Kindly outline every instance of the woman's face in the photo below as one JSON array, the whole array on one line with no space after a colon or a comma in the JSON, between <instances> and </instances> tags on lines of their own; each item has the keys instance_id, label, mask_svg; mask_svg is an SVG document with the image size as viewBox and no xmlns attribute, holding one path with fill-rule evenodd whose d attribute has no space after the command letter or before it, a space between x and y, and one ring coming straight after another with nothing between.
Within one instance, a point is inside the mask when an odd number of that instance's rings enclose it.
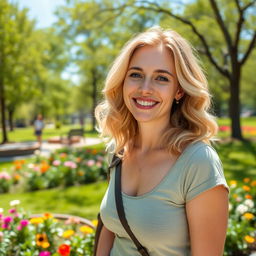
<instances>
[{"instance_id":1,"label":"woman's face","mask_svg":"<svg viewBox=\"0 0 256 256\"><path fill-rule=\"evenodd\" d=\"M157 46L144 46L136 50L131 59L125 78L123 86L123 95L125 104L134 117L139 122L157 122L157 125L163 125L165 126L169 124L171 108L174 98L179 99L182 92L178 88L177 76L175 71L174 60L170 50L167 50L162 44Z\"/></svg>"}]
</instances>

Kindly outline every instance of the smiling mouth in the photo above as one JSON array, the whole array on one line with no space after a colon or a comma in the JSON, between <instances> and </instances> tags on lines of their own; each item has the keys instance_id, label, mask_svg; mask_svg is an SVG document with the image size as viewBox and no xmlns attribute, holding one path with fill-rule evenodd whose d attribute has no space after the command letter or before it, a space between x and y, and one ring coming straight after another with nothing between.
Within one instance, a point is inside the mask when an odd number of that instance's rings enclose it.
<instances>
[{"instance_id":1,"label":"smiling mouth","mask_svg":"<svg viewBox=\"0 0 256 256\"><path fill-rule=\"evenodd\" d=\"M144 100L133 98L134 101L136 106L139 108L144 109L150 109L157 105L160 102L149 100Z\"/></svg>"}]
</instances>

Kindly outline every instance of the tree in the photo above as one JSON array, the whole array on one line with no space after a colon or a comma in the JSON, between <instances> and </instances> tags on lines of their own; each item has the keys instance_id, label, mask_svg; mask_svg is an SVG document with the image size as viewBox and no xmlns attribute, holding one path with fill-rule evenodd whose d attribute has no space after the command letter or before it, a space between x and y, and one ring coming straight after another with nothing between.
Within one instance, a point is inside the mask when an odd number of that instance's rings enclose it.
<instances>
[{"instance_id":1,"label":"tree","mask_svg":"<svg viewBox=\"0 0 256 256\"><path fill-rule=\"evenodd\" d=\"M241 140L243 139L240 122L240 112L241 104L239 99L242 70L244 65L255 47L256 37L256 29L255 0L234 0L233 2L221 0L217 3L217 0L209 0L209 2L199 0L185 4L181 2L171 1L173 2L165 1L133 0L135 1L128 1L116 7L102 10L105 16L108 11L113 16L117 12L126 8L130 8L139 10L141 9L153 12L159 14L163 14L184 24L190 28L198 39L200 43L201 52L203 52L210 62L219 73L223 77L228 81L230 94L229 103L229 113L231 120L232 137ZM220 63L213 53L216 52L215 46L212 42L214 38L209 37L207 33L203 33L201 29L204 24L194 21L196 19L198 22L206 13L198 14L194 20L191 16L190 8L196 5L205 6L208 18L214 20L215 25L222 37L224 44L224 48L219 49L218 54L221 54L222 61Z\"/></svg>"}]
</instances>

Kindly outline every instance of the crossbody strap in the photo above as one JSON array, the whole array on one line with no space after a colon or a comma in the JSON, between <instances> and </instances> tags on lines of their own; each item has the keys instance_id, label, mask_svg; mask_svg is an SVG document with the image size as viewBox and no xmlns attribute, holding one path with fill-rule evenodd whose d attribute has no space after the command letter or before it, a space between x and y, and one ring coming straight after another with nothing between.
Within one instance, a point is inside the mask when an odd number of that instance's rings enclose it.
<instances>
[{"instance_id":1,"label":"crossbody strap","mask_svg":"<svg viewBox=\"0 0 256 256\"><path fill-rule=\"evenodd\" d=\"M137 249L142 256L149 256L149 253L148 253L146 248L142 246L135 236L131 230L129 225L125 216L121 191L121 170L122 162L120 158L119 160L121 161L117 162L116 162L115 181L115 199L117 212L121 223L128 234L134 243L136 245Z\"/></svg>"}]
</instances>

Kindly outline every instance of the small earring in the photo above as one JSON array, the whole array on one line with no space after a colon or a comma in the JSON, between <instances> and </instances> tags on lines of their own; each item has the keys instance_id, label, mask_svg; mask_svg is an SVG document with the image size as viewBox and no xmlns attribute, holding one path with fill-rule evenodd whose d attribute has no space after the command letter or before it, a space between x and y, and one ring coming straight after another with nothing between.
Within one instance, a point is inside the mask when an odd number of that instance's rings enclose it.
<instances>
[{"instance_id":1,"label":"small earring","mask_svg":"<svg viewBox=\"0 0 256 256\"><path fill-rule=\"evenodd\" d=\"M176 104L179 104L179 100L176 100Z\"/></svg>"}]
</instances>

